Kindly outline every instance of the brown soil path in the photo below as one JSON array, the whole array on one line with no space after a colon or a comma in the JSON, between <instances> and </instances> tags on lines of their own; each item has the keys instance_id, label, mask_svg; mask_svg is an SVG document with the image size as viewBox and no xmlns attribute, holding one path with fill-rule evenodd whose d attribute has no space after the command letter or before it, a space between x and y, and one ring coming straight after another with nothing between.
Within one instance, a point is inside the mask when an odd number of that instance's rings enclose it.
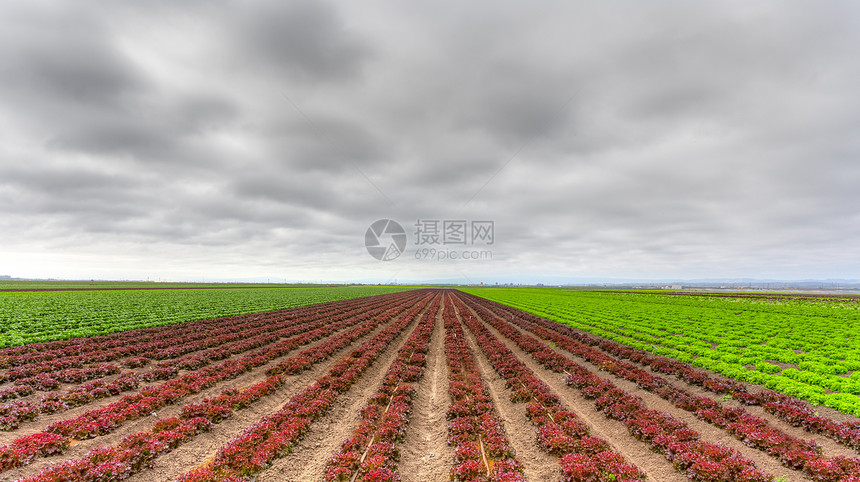
<instances>
[{"instance_id":1,"label":"brown soil path","mask_svg":"<svg viewBox=\"0 0 860 482\"><path fill-rule=\"evenodd\" d=\"M424 376L417 386L417 396L413 405L413 411L405 440L400 446L401 459L398 466L401 477L404 482L418 482L446 480L453 462L453 451L447 443L447 425L446 414L450 403L447 395L448 383L448 370L444 350L444 323L440 312L437 316L428 351Z\"/></svg>"},{"instance_id":2,"label":"brown soil path","mask_svg":"<svg viewBox=\"0 0 860 482\"><path fill-rule=\"evenodd\" d=\"M526 477L531 481L551 481L560 480L561 474L561 469L558 458L550 455L541 450L536 441L534 426L528 420L526 414L526 403L515 403L510 400L511 391L505 387L505 381L496 373L487 357L479 347L467 326L463 324L463 329L466 336L466 340L479 368L482 378L487 385L496 407L503 420L506 434L511 445L516 452L517 457L523 465ZM455 306L458 319L462 320L458 311Z\"/></svg>"}]
</instances>

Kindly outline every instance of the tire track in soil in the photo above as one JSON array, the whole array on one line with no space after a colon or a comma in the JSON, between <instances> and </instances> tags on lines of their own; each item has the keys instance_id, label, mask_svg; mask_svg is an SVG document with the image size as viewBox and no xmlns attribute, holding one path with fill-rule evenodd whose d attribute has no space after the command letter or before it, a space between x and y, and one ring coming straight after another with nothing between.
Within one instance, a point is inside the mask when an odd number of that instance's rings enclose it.
<instances>
[{"instance_id":1,"label":"tire track in soil","mask_svg":"<svg viewBox=\"0 0 860 482\"><path fill-rule=\"evenodd\" d=\"M642 398L648 408L664 412L685 423L690 428L698 432L702 440L719 443L736 450L749 459L753 461L758 468L777 477L784 476L788 480L804 480L803 472L785 467L779 461L760 450L748 447L727 432L719 428L697 418L691 413L676 407L669 402L639 387L634 383L600 370L597 366L576 357L572 357L566 352L554 346L553 350L571 359L592 373L615 384L619 388L631 394ZM527 360L527 365L534 370L541 369L541 373L552 374L564 388L566 392L575 392L573 388L567 386L562 376L542 367L528 354L522 351L510 340L505 337L489 324L485 325L523 360ZM630 439L646 448L646 444L635 440ZM525 332L520 327L514 326L519 332ZM585 400L587 403L593 407L593 402Z\"/></svg>"},{"instance_id":2,"label":"tire track in soil","mask_svg":"<svg viewBox=\"0 0 860 482\"><path fill-rule=\"evenodd\" d=\"M763 407L744 405L733 399L725 400L719 395L709 391L671 374L664 373L654 370L650 366L617 356L597 346L591 346L607 355L623 361L669 381L672 386L682 389L696 396L705 397L718 402L729 408L739 407L745 409L750 414L765 420L772 426L794 437L802 439L813 440L821 446L826 457L833 457L841 455L849 457L857 457L860 451L856 451L820 434L816 434L790 424L765 411ZM860 421L860 418L838 412L827 407L815 407L822 415L837 421ZM723 375L715 373L700 367L694 367L697 371L701 371L714 378L728 378ZM579 363L587 363L585 360L563 349L560 353L575 360ZM756 392L768 389L760 385L744 383L749 391ZM551 342L530 331L525 331L530 335L548 344ZM593 338L599 338L594 334L574 329L574 331L584 334ZM515 315L517 313L505 310Z\"/></svg>"},{"instance_id":3,"label":"tire track in soil","mask_svg":"<svg viewBox=\"0 0 860 482\"><path fill-rule=\"evenodd\" d=\"M403 482L418 482L446 480L453 462L453 451L447 443L447 422L446 415L450 403L447 395L448 381L448 369L444 351L444 323L440 312L437 316L428 351L425 373L417 387L417 396L413 406L413 411L404 442L400 446L401 459L397 466Z\"/></svg>"},{"instance_id":4,"label":"tire track in soil","mask_svg":"<svg viewBox=\"0 0 860 482\"><path fill-rule=\"evenodd\" d=\"M482 378L487 385L496 407L504 422L505 432L511 445L516 452L516 457L522 462L526 477L531 481L538 481L561 480L561 467L559 463L559 458L549 455L540 448L536 441L535 430L526 417L526 409L527 403L515 403L510 400L510 390L506 388L504 380L498 376L466 325L462 324L468 346L477 363ZM462 322L459 311L455 305L455 312L458 319Z\"/></svg>"},{"instance_id":5,"label":"tire track in soil","mask_svg":"<svg viewBox=\"0 0 860 482\"><path fill-rule=\"evenodd\" d=\"M342 442L351 436L360 421L360 411L367 403L368 399L376 393L387 370L396 357L397 353L406 342L427 308L424 308L412 321L389 345L387 350L372 364L349 390L339 396L331 410L314 424L302 440L293 448L292 452L274 461L271 467L261 472L255 480L259 482L280 482L284 481L303 482L322 480L326 464L330 457L340 449ZM283 402L277 408L283 407Z\"/></svg>"},{"instance_id":6,"label":"tire track in soil","mask_svg":"<svg viewBox=\"0 0 860 482\"><path fill-rule=\"evenodd\" d=\"M591 434L604 440L615 450L622 454L627 461L634 464L647 475L648 480L662 482L681 482L689 480L674 468L671 463L661 454L651 451L648 445L635 439L621 422L611 419L596 411L592 401L585 398L567 385L563 374L555 373L538 364L531 356L523 351L514 343L485 322L486 328L513 352L515 356L545 382L562 401L568 409L577 415L589 428ZM467 338L474 344L474 334L466 327ZM471 315L481 319L470 306ZM468 305L470 300L460 298ZM533 428L529 427L530 433L534 432Z\"/></svg>"},{"instance_id":7,"label":"tire track in soil","mask_svg":"<svg viewBox=\"0 0 860 482\"><path fill-rule=\"evenodd\" d=\"M62 455L48 458L37 457L31 464L0 474L0 482L6 482L33 475L44 469L70 459L76 459L83 456L90 450L98 446L112 446L117 444L127 435L149 430L155 422L155 417L148 416L129 422L110 434L77 442ZM350 327L336 332L328 337L300 347L258 368L234 378L222 382L201 392L189 396L178 403L163 408L157 412L159 418L178 416L183 405L201 401L205 398L216 396L227 388L239 388L249 386L262 381L266 378L265 370L297 354L306 349L320 345ZM286 395L293 382L289 380L284 387L248 408L234 413L233 417L213 426L212 431L197 436L194 440L155 460L155 469L162 464L162 460L167 459L198 443L199 440L215 436L223 427L227 427L246 412L255 410L256 406L267 405L269 397L277 399L278 394ZM330 368L344 351L341 351L313 368L295 377L303 379L309 372L314 374L321 364ZM134 480L144 481L155 480L174 480L168 476L164 478L148 476L152 471L145 471L134 476ZM81 408L80 413L90 409L104 406L110 403L111 399L98 400L99 404L89 404ZM202 462L206 458L196 458L179 468L185 468L177 476ZM345 349L353 349L369 338L365 337ZM379 327L368 336L373 336L385 327ZM70 410L57 420L69 418Z\"/></svg>"}]
</instances>

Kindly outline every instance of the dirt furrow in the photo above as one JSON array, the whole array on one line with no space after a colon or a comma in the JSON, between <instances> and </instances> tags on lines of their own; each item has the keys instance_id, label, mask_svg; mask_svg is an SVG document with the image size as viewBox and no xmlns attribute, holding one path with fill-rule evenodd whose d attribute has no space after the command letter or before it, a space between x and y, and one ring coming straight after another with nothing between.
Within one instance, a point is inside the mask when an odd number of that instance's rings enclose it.
<instances>
[{"instance_id":1,"label":"dirt furrow","mask_svg":"<svg viewBox=\"0 0 860 482\"><path fill-rule=\"evenodd\" d=\"M396 357L399 350L404 345L423 314L423 309L389 346L387 350L372 364L354 385L337 399L332 410L316 422L306 436L293 448L292 453L274 461L271 467L260 473L256 480L262 482L268 481L275 482L305 482L322 480L327 462L332 455L339 450L343 441L350 437L360 421L360 411L366 405L368 400L378 389L383 376Z\"/></svg>"},{"instance_id":2,"label":"dirt furrow","mask_svg":"<svg viewBox=\"0 0 860 482\"><path fill-rule=\"evenodd\" d=\"M437 318L429 347L424 376L417 386L417 395L405 440L400 447L401 459L398 465L398 470L404 482L421 482L439 480L446 480L453 462L453 451L447 443L447 425L446 414L450 402L447 395L448 370L444 352L444 324L440 314Z\"/></svg>"},{"instance_id":3,"label":"dirt furrow","mask_svg":"<svg viewBox=\"0 0 860 482\"><path fill-rule=\"evenodd\" d=\"M496 374L489 361L477 344L471 332L463 325L467 343L475 358L483 380L487 385L497 410L504 421L505 431L511 445L515 450L517 458L522 462L525 474L530 481L542 481L559 480L561 476L561 470L558 458L548 455L537 445L534 428L529 422L526 416L526 403L515 403L510 400L510 390L505 387L505 381Z\"/></svg>"}]
</instances>

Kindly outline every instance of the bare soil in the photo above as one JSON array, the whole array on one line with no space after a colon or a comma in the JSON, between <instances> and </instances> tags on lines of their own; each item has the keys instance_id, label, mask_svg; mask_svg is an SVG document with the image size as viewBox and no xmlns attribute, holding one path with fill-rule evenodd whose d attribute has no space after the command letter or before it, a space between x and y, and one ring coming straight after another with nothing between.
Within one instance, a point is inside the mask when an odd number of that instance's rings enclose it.
<instances>
[{"instance_id":1,"label":"bare soil","mask_svg":"<svg viewBox=\"0 0 860 482\"><path fill-rule=\"evenodd\" d=\"M447 443L447 425L446 414L450 403L447 395L448 385L448 369L444 352L444 325L440 314L436 322L429 347L424 375L417 387L417 397L413 405L413 411L406 437L400 448L401 458L398 466L403 482L421 482L439 480L446 480L453 462L453 451Z\"/></svg>"},{"instance_id":2,"label":"bare soil","mask_svg":"<svg viewBox=\"0 0 860 482\"><path fill-rule=\"evenodd\" d=\"M480 370L503 421L509 442L516 452L516 456L523 464L525 473L529 480L537 481L550 480L559 480L561 476L561 470L557 458L549 455L540 449L536 441L535 428L528 420L526 416L526 403L515 403L510 400L511 390L505 387L505 381L496 374L489 361L480 349L471 334L466 332L467 341Z\"/></svg>"}]
</instances>

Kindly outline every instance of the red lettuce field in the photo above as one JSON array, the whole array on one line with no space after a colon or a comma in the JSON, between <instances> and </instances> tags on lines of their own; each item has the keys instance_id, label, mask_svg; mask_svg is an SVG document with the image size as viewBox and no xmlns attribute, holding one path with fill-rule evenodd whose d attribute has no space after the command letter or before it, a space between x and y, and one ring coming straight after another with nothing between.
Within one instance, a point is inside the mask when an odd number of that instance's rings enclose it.
<instances>
[{"instance_id":1,"label":"red lettuce field","mask_svg":"<svg viewBox=\"0 0 860 482\"><path fill-rule=\"evenodd\" d=\"M860 481L860 421L846 414L816 412L806 401L727 378L683 362L642 351L457 290L421 289L281 310L183 323L101 336L0 349L0 480L51 481L220 481L225 480L296 481L547 481L764 481L783 480Z\"/></svg>"}]
</instances>

